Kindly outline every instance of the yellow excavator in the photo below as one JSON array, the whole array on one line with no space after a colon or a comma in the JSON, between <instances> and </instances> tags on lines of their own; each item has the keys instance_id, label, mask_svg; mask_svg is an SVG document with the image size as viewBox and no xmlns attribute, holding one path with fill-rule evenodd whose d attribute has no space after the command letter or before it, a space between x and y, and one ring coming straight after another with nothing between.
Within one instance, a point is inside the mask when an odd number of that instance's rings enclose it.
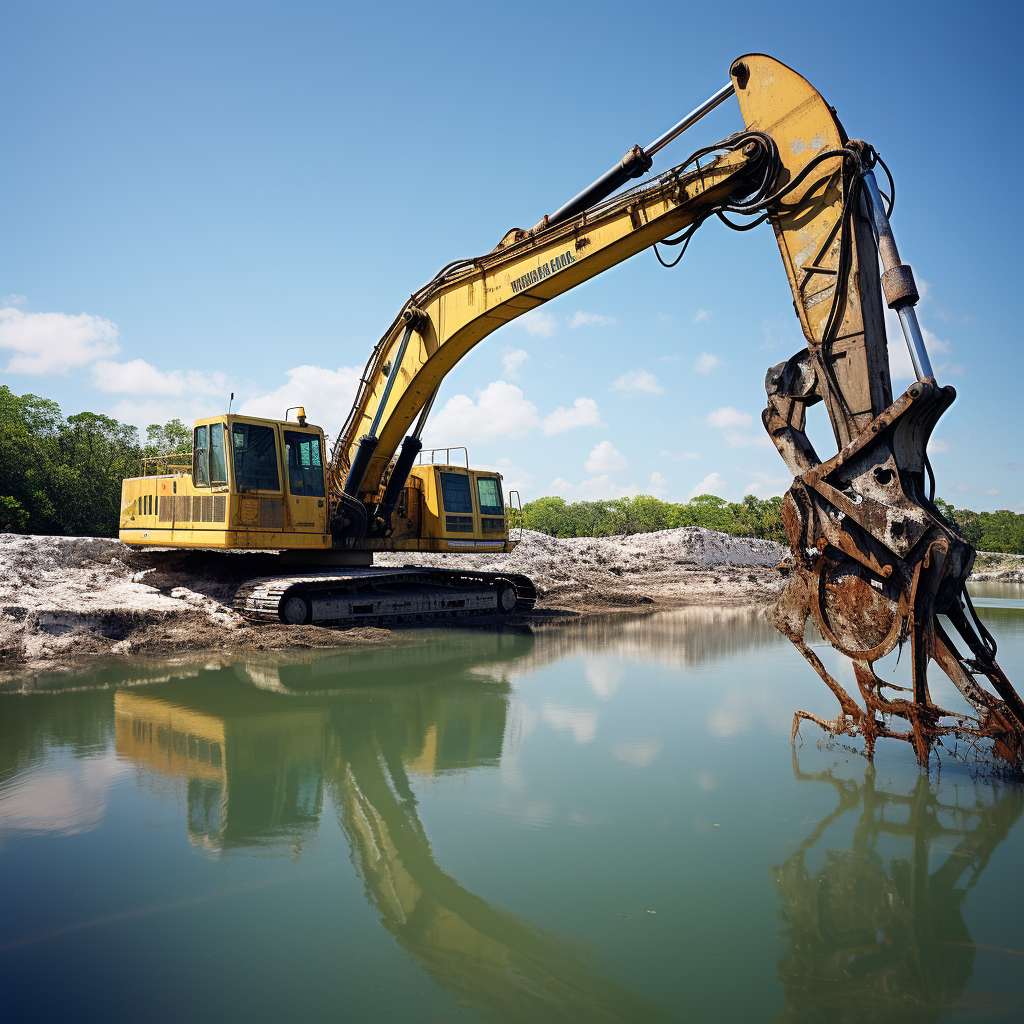
<instances>
[{"instance_id":1,"label":"yellow excavator","mask_svg":"<svg viewBox=\"0 0 1024 1024\"><path fill-rule=\"evenodd\" d=\"M955 398L955 389L937 384L914 308L919 297L912 270L901 261L889 223L896 193L890 174L872 145L848 137L834 110L806 80L771 56L750 53L732 63L729 83L647 147L635 146L601 178L531 229L511 229L489 254L448 264L411 298L374 348L346 423L326 459L323 432L299 415L278 422L231 414L196 422L191 463L124 482L120 536L127 544L282 550L284 564L318 571L253 579L239 588L235 608L253 620L342 624L504 613L531 606L537 594L527 577L510 573L371 567L373 551L511 551L501 476L452 463L425 462L421 434L444 377L470 350L498 327L652 246L665 266L678 262L697 228L712 216L741 231L769 221L776 236L807 347L767 372L764 426L795 480L782 504L791 553L782 569L790 579L772 617L837 696L841 710L833 721L799 713L838 734L862 734L870 754L879 735L909 740L923 763L936 738L966 729L992 740L1001 755L1017 764L1024 750L1024 705L995 660L995 643L977 616L965 587L976 552L937 509L926 445L937 420ZM737 98L745 128L646 182L620 191L651 169L657 153L731 95ZM893 399L884 318L885 305L897 312L918 381ZM803 640L808 618L830 643L852 659L863 708L850 696ZM978 714L972 726L931 702L926 675L931 659L945 671ZM871 665L909 641L913 682L908 696L889 696ZM819 458L804 431L806 409L823 402L836 440L836 455ZM879 166L889 178L885 198L873 172ZM666 263L657 246L677 247L678 257ZM910 729L893 730L892 717L904 719Z\"/></svg>"}]
</instances>

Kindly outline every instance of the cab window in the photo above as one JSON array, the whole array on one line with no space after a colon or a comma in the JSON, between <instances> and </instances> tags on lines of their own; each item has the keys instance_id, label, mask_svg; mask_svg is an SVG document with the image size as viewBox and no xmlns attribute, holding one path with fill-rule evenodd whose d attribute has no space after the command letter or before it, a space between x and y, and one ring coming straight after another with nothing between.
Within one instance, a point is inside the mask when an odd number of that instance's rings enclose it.
<instances>
[{"instance_id":1,"label":"cab window","mask_svg":"<svg viewBox=\"0 0 1024 1024\"><path fill-rule=\"evenodd\" d=\"M209 468L210 482L214 485L226 485L228 481L226 466L224 436L224 424L212 424L210 428L210 447Z\"/></svg>"},{"instance_id":2,"label":"cab window","mask_svg":"<svg viewBox=\"0 0 1024 1024\"><path fill-rule=\"evenodd\" d=\"M232 427L235 484L239 492L259 490L280 491L275 435L274 428L262 425L235 422Z\"/></svg>"},{"instance_id":3,"label":"cab window","mask_svg":"<svg viewBox=\"0 0 1024 1024\"><path fill-rule=\"evenodd\" d=\"M208 426L204 425L194 428L193 451L193 483L197 486L210 486L209 469L209 451L208 440L209 430Z\"/></svg>"},{"instance_id":4,"label":"cab window","mask_svg":"<svg viewBox=\"0 0 1024 1024\"><path fill-rule=\"evenodd\" d=\"M477 481L478 495L481 514L487 516L500 516L504 514L500 484L498 478L480 477Z\"/></svg>"},{"instance_id":5,"label":"cab window","mask_svg":"<svg viewBox=\"0 0 1024 1024\"><path fill-rule=\"evenodd\" d=\"M444 508L447 513L472 513L473 509L469 478L466 474L440 472Z\"/></svg>"},{"instance_id":6,"label":"cab window","mask_svg":"<svg viewBox=\"0 0 1024 1024\"><path fill-rule=\"evenodd\" d=\"M324 478L319 435L284 431L289 492L295 496L325 497Z\"/></svg>"}]
</instances>

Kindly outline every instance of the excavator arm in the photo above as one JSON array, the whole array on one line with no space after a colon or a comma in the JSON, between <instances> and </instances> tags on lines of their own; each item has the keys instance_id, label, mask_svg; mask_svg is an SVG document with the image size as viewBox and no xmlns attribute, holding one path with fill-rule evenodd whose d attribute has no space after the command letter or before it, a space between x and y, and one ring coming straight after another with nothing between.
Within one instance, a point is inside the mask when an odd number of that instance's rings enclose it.
<instances>
[{"instance_id":1,"label":"excavator arm","mask_svg":"<svg viewBox=\"0 0 1024 1024\"><path fill-rule=\"evenodd\" d=\"M661 241L707 218L738 192L746 194L766 163L762 144L742 137L725 143L726 152L700 169L673 168L652 182L584 212L578 217L539 231L511 230L491 253L444 268L434 280L414 294L374 350L365 370L355 402L334 449L330 468L335 486L368 502L377 495L392 459L406 435L418 437L442 379L471 349L499 327Z\"/></svg>"},{"instance_id":2,"label":"excavator arm","mask_svg":"<svg viewBox=\"0 0 1024 1024\"><path fill-rule=\"evenodd\" d=\"M914 308L919 296L910 267L902 263L889 224L894 195L884 202L873 169L884 166L871 145L849 138L831 106L798 74L767 55L749 53L732 64L729 84L645 150L637 145L596 183L528 231L513 228L488 255L451 264L412 296L373 352L349 417L333 451L330 468L338 534L357 539L387 529L395 502L420 447L420 435L443 377L478 343L498 327L657 243L682 244L711 215L742 231L768 219L775 233L807 346L767 372L764 426L795 480L783 500L783 518L790 542L787 588L773 612L774 622L797 646L840 701L840 714L829 722L799 711L793 724L812 718L834 733L863 735L869 755L879 735L908 740L924 764L933 743L951 732L991 740L1000 755L1019 765L1024 751L1024 705L995 661L995 644L975 613L965 587L976 552L934 505L934 478L925 452L933 427L956 393L935 380ZM746 129L642 185L609 198L617 188L651 168L654 153L728 96L736 94ZM900 397L893 399L884 315L886 304L898 314L918 380ZM803 638L807 619L854 664L860 704L831 676ZM888 696L872 664L909 641L913 679L908 697ZM935 660L978 714L973 725L932 703L926 669ZM837 442L835 455L819 457L805 433L806 410L822 402ZM968 649L963 653L938 620L941 614ZM729 214L755 215L754 222L735 223Z\"/></svg>"}]
</instances>

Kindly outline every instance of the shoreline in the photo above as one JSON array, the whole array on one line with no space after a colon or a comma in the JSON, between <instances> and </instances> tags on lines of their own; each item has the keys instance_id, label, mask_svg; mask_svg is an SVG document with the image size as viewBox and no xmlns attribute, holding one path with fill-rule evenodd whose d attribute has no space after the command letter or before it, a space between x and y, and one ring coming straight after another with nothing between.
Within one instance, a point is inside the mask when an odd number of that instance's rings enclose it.
<instances>
[{"instance_id":1,"label":"shoreline","mask_svg":"<svg viewBox=\"0 0 1024 1024\"><path fill-rule=\"evenodd\" d=\"M234 591L244 579L277 571L273 554L133 548L111 539L25 536L0 534L0 685L43 675L74 673L138 660L171 662L292 651L327 652L410 646L446 627L436 623L413 626L339 628L247 623L230 608ZM534 610L505 617L480 616L460 623L455 628L536 634L605 619L630 619L688 606L768 608L781 592L785 581L776 568L786 549L770 541L731 537L696 527L625 537L559 539L527 532L512 555L426 555L416 559L428 564L526 573L537 583L539 598ZM1021 582L1024 558L992 554L972 579ZM409 554L387 554L375 560L378 565L409 563Z\"/></svg>"}]
</instances>

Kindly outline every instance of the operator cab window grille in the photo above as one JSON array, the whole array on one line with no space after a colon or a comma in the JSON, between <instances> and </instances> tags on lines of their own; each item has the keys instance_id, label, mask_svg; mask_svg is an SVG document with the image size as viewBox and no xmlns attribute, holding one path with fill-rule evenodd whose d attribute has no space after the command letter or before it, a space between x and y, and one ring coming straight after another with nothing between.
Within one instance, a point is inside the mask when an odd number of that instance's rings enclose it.
<instances>
[{"instance_id":1,"label":"operator cab window grille","mask_svg":"<svg viewBox=\"0 0 1024 1024\"><path fill-rule=\"evenodd\" d=\"M469 477L465 474L440 472L444 508L447 513L465 513L472 514L473 508Z\"/></svg>"},{"instance_id":2,"label":"operator cab window grille","mask_svg":"<svg viewBox=\"0 0 1024 1024\"><path fill-rule=\"evenodd\" d=\"M197 486L210 486L209 463L209 446L208 441L209 429L207 425L195 427L193 446L193 483Z\"/></svg>"},{"instance_id":3,"label":"operator cab window grille","mask_svg":"<svg viewBox=\"0 0 1024 1024\"><path fill-rule=\"evenodd\" d=\"M446 515L446 532L473 532L473 520L472 516L453 515Z\"/></svg>"},{"instance_id":4,"label":"operator cab window grille","mask_svg":"<svg viewBox=\"0 0 1024 1024\"><path fill-rule=\"evenodd\" d=\"M235 422L232 427L232 434L235 482L238 492L265 490L280 491L275 434L273 427L261 425Z\"/></svg>"},{"instance_id":5,"label":"operator cab window grille","mask_svg":"<svg viewBox=\"0 0 1024 1024\"><path fill-rule=\"evenodd\" d=\"M294 496L325 497L324 477L319 435L285 431L284 436L289 491Z\"/></svg>"},{"instance_id":6,"label":"operator cab window grille","mask_svg":"<svg viewBox=\"0 0 1024 1024\"><path fill-rule=\"evenodd\" d=\"M501 492L500 482L497 478L487 477L479 477L477 481L478 495L481 515L488 516L504 516L504 511Z\"/></svg>"}]
</instances>

